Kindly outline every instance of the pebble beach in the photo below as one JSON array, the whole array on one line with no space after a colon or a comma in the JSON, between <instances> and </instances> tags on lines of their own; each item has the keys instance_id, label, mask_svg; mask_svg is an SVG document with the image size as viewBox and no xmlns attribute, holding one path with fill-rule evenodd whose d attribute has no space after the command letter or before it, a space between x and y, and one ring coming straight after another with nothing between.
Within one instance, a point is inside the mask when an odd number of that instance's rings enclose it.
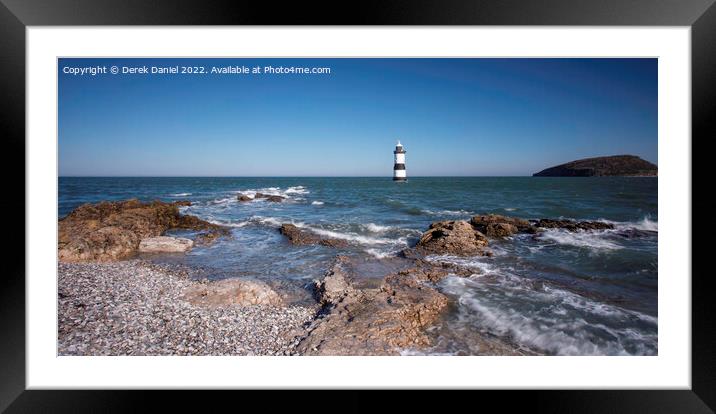
<instances>
[{"instance_id":1,"label":"pebble beach","mask_svg":"<svg viewBox=\"0 0 716 414\"><path fill-rule=\"evenodd\" d=\"M179 266L159 265L140 260L130 260L110 263L84 263L78 264L62 263L58 264L58 355L291 355L306 324L314 318L315 309L298 306L278 307L262 305L210 307L193 305L181 297L184 290L203 282L191 279L190 270Z\"/></svg>"}]
</instances>

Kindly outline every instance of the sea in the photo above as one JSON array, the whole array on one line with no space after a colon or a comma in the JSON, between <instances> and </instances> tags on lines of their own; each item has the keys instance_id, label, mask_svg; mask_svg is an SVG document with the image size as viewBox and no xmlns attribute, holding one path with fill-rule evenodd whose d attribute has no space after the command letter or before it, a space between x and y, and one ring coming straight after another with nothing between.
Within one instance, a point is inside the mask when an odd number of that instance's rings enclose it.
<instances>
[{"instance_id":1,"label":"sea","mask_svg":"<svg viewBox=\"0 0 716 414\"><path fill-rule=\"evenodd\" d=\"M489 336L536 354L559 355L658 355L657 293L658 289L658 177L412 177L406 182L395 182L389 177L291 177L287 178L177 177L59 177L58 213L60 219L82 203L129 199L174 201L187 199L193 203L180 211L231 228L232 235L207 246L197 246L186 254L153 255L150 260L176 262L198 269L203 278L216 279L239 277L266 280L274 285L295 289L294 301L298 304L313 300L310 291L314 281L322 278L338 254L350 257L355 265L354 274L369 286L407 263L397 253L414 244L433 221L467 219L474 215L492 213L531 219L556 218L605 221L614 225L612 230L571 232L557 229L545 231L537 235L521 234L502 240L490 240L493 257L428 256L427 260L457 264L474 272L470 277L450 276L440 282L438 288L452 299L449 311L432 332L437 346L427 350L404 350L406 354L468 355L481 353L474 338ZM308 232L349 242L346 248L291 245L277 230L282 223L292 223ZM240 203L236 195L253 195L258 192L286 197L281 203L258 200ZM178 231L171 233L191 237L191 232Z\"/></svg>"}]
</instances>

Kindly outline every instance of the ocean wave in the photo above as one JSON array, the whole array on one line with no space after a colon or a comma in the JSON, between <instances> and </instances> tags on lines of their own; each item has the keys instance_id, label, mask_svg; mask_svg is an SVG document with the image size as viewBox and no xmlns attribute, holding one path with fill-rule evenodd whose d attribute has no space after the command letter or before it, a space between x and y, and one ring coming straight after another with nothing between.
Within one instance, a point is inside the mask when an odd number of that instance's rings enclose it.
<instances>
[{"instance_id":1,"label":"ocean wave","mask_svg":"<svg viewBox=\"0 0 716 414\"><path fill-rule=\"evenodd\" d=\"M606 231L580 231L572 232L562 229L549 229L539 234L539 240L553 242L557 244L584 248L603 251L616 250L622 249L623 246L609 239L613 233Z\"/></svg>"},{"instance_id":2,"label":"ocean wave","mask_svg":"<svg viewBox=\"0 0 716 414\"><path fill-rule=\"evenodd\" d=\"M400 243L400 241L383 238L371 237L349 232L341 232L312 226L304 223L297 222L293 224L300 228L305 229L319 235L337 239L340 239L365 245L386 245Z\"/></svg>"},{"instance_id":3,"label":"ocean wave","mask_svg":"<svg viewBox=\"0 0 716 414\"><path fill-rule=\"evenodd\" d=\"M283 194L308 194L311 192L308 190L303 186L293 186L295 187L290 187L285 190Z\"/></svg>"},{"instance_id":4,"label":"ocean wave","mask_svg":"<svg viewBox=\"0 0 716 414\"><path fill-rule=\"evenodd\" d=\"M422 209L421 212L428 215L440 216L445 215L455 216L459 216L474 215L473 212L468 211L460 209L461 210L438 210L438 211L427 209Z\"/></svg>"},{"instance_id":5,"label":"ocean wave","mask_svg":"<svg viewBox=\"0 0 716 414\"><path fill-rule=\"evenodd\" d=\"M283 197L288 201L293 200L298 201L305 199L299 196L311 193L305 186L291 186L282 191L281 187L267 187L255 189L236 190L232 192L234 196L229 198L230 200L237 201L236 196L239 194L248 196L254 198L258 192L259 193ZM260 198L254 201L262 201Z\"/></svg>"},{"instance_id":6,"label":"ocean wave","mask_svg":"<svg viewBox=\"0 0 716 414\"><path fill-rule=\"evenodd\" d=\"M620 222L607 220L602 220L602 221L613 225L616 230L631 230L631 229L650 232L658 232L658 222L652 220L648 217L644 217L643 219L635 221Z\"/></svg>"},{"instance_id":7,"label":"ocean wave","mask_svg":"<svg viewBox=\"0 0 716 414\"><path fill-rule=\"evenodd\" d=\"M310 203L313 205L324 205L324 202L322 201L314 201Z\"/></svg>"},{"instance_id":8,"label":"ocean wave","mask_svg":"<svg viewBox=\"0 0 716 414\"><path fill-rule=\"evenodd\" d=\"M183 197L190 196L193 194L191 193L174 193L176 194L171 194L168 196L173 197Z\"/></svg>"},{"instance_id":9,"label":"ocean wave","mask_svg":"<svg viewBox=\"0 0 716 414\"><path fill-rule=\"evenodd\" d=\"M375 233L379 233L390 230L393 228L390 226L384 225L380 225L373 223L368 223L362 226L368 230L369 231Z\"/></svg>"},{"instance_id":10,"label":"ocean wave","mask_svg":"<svg viewBox=\"0 0 716 414\"><path fill-rule=\"evenodd\" d=\"M397 253L394 251L387 251L381 250L374 248L368 248L364 250L364 251L369 254L376 258L381 259L394 256Z\"/></svg>"},{"instance_id":11,"label":"ocean wave","mask_svg":"<svg viewBox=\"0 0 716 414\"><path fill-rule=\"evenodd\" d=\"M214 224L222 226L230 227L234 227L238 228L246 226L246 225L250 224L250 221L244 221L236 222L221 220L213 219L209 219L208 222Z\"/></svg>"},{"instance_id":12,"label":"ocean wave","mask_svg":"<svg viewBox=\"0 0 716 414\"><path fill-rule=\"evenodd\" d=\"M495 335L506 337L526 346L558 355L654 355L657 348L657 318L596 301L543 283L538 291L525 279L504 274L490 283L483 283L481 279L448 277L440 285L446 293L458 296L460 322L485 329Z\"/></svg>"},{"instance_id":13,"label":"ocean wave","mask_svg":"<svg viewBox=\"0 0 716 414\"><path fill-rule=\"evenodd\" d=\"M424 258L431 263L442 263L456 265L471 270L477 270L482 275L498 273L498 268L493 264L486 261L490 259L482 257L464 257L448 255L430 255Z\"/></svg>"}]
</instances>

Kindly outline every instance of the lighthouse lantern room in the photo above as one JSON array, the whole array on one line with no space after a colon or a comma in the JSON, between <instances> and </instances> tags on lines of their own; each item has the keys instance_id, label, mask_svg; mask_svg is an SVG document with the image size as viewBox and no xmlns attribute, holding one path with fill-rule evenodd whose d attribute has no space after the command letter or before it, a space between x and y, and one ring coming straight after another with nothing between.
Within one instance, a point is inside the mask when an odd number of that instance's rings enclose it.
<instances>
[{"instance_id":1,"label":"lighthouse lantern room","mask_svg":"<svg viewBox=\"0 0 716 414\"><path fill-rule=\"evenodd\" d=\"M407 178L405 166L405 150L399 140L394 151L394 164L393 181L407 181Z\"/></svg>"}]
</instances>

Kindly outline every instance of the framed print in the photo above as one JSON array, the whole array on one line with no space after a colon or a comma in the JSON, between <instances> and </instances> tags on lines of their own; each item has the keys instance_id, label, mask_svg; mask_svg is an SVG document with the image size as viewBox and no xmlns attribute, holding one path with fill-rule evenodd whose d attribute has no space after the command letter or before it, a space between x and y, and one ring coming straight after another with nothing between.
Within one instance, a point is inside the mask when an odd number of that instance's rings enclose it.
<instances>
[{"instance_id":1,"label":"framed print","mask_svg":"<svg viewBox=\"0 0 716 414\"><path fill-rule=\"evenodd\" d=\"M133 395L108 389L457 389L526 391L547 410L629 410L711 412L714 406L712 345L713 315L706 276L694 272L693 214L704 205L691 180L700 179L692 144L707 139L714 102L714 51L716 8L709 2L568 3L452 2L440 5L368 5L350 15L328 7L321 17L291 6L277 12L254 5L220 5L209 11L193 3L124 4L3 1L3 126L9 154L24 152L24 163L5 163L8 178L25 171L25 190L11 178L11 195L25 201L24 259L18 250L3 290L3 362L2 407L11 412L82 409L132 409ZM370 403L354 393L350 401L367 410ZM503 392L485 394L498 402Z\"/></svg>"}]
</instances>

